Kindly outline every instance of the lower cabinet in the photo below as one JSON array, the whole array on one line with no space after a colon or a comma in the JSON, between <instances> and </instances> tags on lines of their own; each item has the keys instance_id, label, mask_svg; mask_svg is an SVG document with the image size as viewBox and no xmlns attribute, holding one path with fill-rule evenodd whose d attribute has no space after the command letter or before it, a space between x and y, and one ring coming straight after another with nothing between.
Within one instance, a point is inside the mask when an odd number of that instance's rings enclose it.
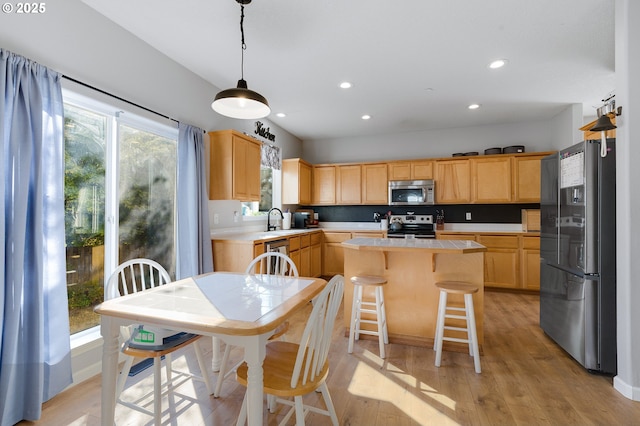
<instances>
[{"instance_id":1,"label":"lower cabinet","mask_svg":"<svg viewBox=\"0 0 640 426\"><path fill-rule=\"evenodd\" d=\"M361 231L357 232L337 231L324 231L323 257L322 266L322 275L331 276L338 274L344 274L344 249L341 243L353 238L385 238L385 231Z\"/></svg>"},{"instance_id":2,"label":"lower cabinet","mask_svg":"<svg viewBox=\"0 0 640 426\"><path fill-rule=\"evenodd\" d=\"M540 238L524 236L522 239L521 264L521 282L522 288L529 290L540 290Z\"/></svg>"},{"instance_id":3,"label":"lower cabinet","mask_svg":"<svg viewBox=\"0 0 640 426\"><path fill-rule=\"evenodd\" d=\"M344 241L351 239L351 232L329 232L325 231L324 234L323 255L322 270L322 275L329 276L340 274L344 274L344 250L341 244Z\"/></svg>"},{"instance_id":4,"label":"lower cabinet","mask_svg":"<svg viewBox=\"0 0 640 426\"><path fill-rule=\"evenodd\" d=\"M484 274L486 287L515 288L519 287L519 236L500 236L480 235L477 241L487 247L484 260L485 268Z\"/></svg>"},{"instance_id":5,"label":"lower cabinet","mask_svg":"<svg viewBox=\"0 0 640 426\"><path fill-rule=\"evenodd\" d=\"M299 275L305 277L318 277L321 275L322 249L322 232L314 232L312 233L289 237L289 256L297 267Z\"/></svg>"},{"instance_id":6,"label":"lower cabinet","mask_svg":"<svg viewBox=\"0 0 640 426\"><path fill-rule=\"evenodd\" d=\"M472 233L450 232L437 232L437 239L466 240L474 240L487 247L484 258L484 267L485 287L539 291L540 285L540 238L536 236Z\"/></svg>"}]
</instances>

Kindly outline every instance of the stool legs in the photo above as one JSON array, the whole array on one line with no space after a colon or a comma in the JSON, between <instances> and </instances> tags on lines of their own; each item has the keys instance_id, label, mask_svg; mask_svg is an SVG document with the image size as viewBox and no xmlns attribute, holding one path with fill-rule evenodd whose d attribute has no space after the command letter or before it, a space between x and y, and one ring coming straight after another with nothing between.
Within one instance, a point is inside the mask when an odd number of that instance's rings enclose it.
<instances>
[{"instance_id":1,"label":"stool legs","mask_svg":"<svg viewBox=\"0 0 640 426\"><path fill-rule=\"evenodd\" d=\"M352 308L350 326L349 338L348 349L348 353L352 353L354 341L359 339L360 310L360 302L362 295L362 286L354 286ZM358 332L356 332L356 324L357 326Z\"/></svg>"},{"instance_id":2,"label":"stool legs","mask_svg":"<svg viewBox=\"0 0 640 426\"><path fill-rule=\"evenodd\" d=\"M385 309L383 288L380 286L376 286L375 291L375 302L366 302L362 300L363 296L363 286L358 285L354 285L354 289L351 318L350 327L348 349L348 353L353 353L353 348L354 340L359 340L360 333L371 335L378 336L379 343L380 357L385 359L385 344L389 344ZM361 330L361 323L377 324L377 331ZM377 315L375 320L362 320L361 316L362 312L368 313ZM375 306L375 310L371 309L364 309L363 306Z\"/></svg>"},{"instance_id":3,"label":"stool legs","mask_svg":"<svg viewBox=\"0 0 640 426\"><path fill-rule=\"evenodd\" d=\"M465 294L464 296L467 315L467 326L469 330L468 335L471 340L469 344L470 353L474 359L474 365L476 373L481 373L480 359L479 352L477 336L477 332L475 320L474 307L473 303L472 294ZM474 354L471 354L472 350Z\"/></svg>"},{"instance_id":4,"label":"stool legs","mask_svg":"<svg viewBox=\"0 0 640 426\"><path fill-rule=\"evenodd\" d=\"M481 369L474 309L472 294L464 294L464 298L465 308L447 307L447 292L441 290L440 295L435 337L434 344L434 350L436 350L435 366L440 367L441 363L443 340L452 341L456 342L467 343L469 347L469 354L474 358L475 373L481 373ZM446 318L465 319L467 328L445 326L445 322ZM467 339L462 339L443 336L445 329L467 332ZM464 311L465 315L447 314L447 310L452 311Z\"/></svg>"}]
</instances>

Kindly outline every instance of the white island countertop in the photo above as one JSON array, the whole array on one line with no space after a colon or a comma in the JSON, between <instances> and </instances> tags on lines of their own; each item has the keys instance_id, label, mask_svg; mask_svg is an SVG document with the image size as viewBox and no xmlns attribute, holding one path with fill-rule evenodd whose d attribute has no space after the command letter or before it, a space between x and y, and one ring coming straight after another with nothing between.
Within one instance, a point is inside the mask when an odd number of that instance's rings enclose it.
<instances>
[{"instance_id":1,"label":"white island countertop","mask_svg":"<svg viewBox=\"0 0 640 426\"><path fill-rule=\"evenodd\" d=\"M437 253L473 253L486 251L486 246L470 240L441 240L435 239L371 238L355 238L342 242L342 245L346 248L361 250L386 251L405 251L405 250L430 252Z\"/></svg>"}]
</instances>

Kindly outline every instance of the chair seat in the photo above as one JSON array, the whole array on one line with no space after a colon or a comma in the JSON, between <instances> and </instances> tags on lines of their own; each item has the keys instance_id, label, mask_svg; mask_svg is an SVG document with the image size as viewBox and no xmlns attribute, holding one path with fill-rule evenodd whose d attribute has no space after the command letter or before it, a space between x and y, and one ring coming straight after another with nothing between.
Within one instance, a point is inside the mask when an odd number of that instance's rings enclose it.
<instances>
[{"instance_id":1,"label":"chair seat","mask_svg":"<svg viewBox=\"0 0 640 426\"><path fill-rule=\"evenodd\" d=\"M263 388L265 393L282 397L305 395L313 391L325 380L328 375L329 367L328 361L326 361L321 373L312 380L308 380L306 384L302 385L302 376L300 379L296 388L291 388L291 379L294 370L299 344L289 342L277 341L267 343L266 350L266 356L263 364L264 376L263 378L264 382ZM236 374L238 382L247 387L247 377L248 367L246 363L242 363L238 368Z\"/></svg>"}]
</instances>

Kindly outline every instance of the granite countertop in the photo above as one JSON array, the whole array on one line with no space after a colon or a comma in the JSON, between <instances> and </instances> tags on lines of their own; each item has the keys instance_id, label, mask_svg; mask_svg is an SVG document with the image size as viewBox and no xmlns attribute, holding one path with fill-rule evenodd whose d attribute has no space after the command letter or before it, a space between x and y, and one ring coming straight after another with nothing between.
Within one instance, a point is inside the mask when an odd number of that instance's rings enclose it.
<instances>
[{"instance_id":1,"label":"granite countertop","mask_svg":"<svg viewBox=\"0 0 640 426\"><path fill-rule=\"evenodd\" d=\"M346 248L361 250L386 251L399 251L416 250L435 253L474 253L486 251L486 247L474 241L462 240L411 239L368 238L355 238L342 242L342 245Z\"/></svg>"}]
</instances>

